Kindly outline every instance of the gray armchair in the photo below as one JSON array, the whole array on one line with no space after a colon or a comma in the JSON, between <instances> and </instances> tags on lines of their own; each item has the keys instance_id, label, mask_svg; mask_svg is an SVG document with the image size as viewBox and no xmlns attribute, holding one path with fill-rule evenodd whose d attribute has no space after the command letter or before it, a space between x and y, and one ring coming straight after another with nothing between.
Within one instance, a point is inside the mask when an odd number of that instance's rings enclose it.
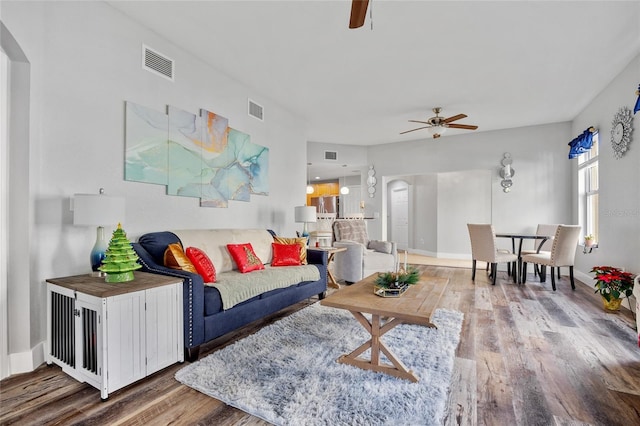
<instances>
[{"instance_id":1,"label":"gray armchair","mask_svg":"<svg viewBox=\"0 0 640 426\"><path fill-rule=\"evenodd\" d=\"M397 264L397 247L395 242L369 240L365 221L361 219L354 220L336 220L333 225L335 241L333 247L345 247L347 250L336 255L335 260L335 275L348 283L357 282L370 275L379 272L394 271Z\"/></svg>"}]
</instances>

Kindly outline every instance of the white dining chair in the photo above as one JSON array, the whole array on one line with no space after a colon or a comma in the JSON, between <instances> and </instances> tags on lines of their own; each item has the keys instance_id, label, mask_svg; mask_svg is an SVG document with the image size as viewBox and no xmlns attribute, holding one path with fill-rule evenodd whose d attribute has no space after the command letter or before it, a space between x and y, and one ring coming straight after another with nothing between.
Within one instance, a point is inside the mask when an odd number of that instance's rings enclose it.
<instances>
[{"instance_id":1,"label":"white dining chair","mask_svg":"<svg viewBox=\"0 0 640 426\"><path fill-rule=\"evenodd\" d=\"M552 237L546 240L538 239L534 240L534 248L531 250L527 249L521 251L521 256L529 254L533 254L541 252L550 252L552 247L553 238L557 230L558 224L538 224L536 232L536 236L548 236ZM534 276L539 275L539 269L537 263L534 267ZM557 273L557 277L560 278L560 269L558 266Z\"/></svg>"},{"instance_id":2,"label":"white dining chair","mask_svg":"<svg viewBox=\"0 0 640 426\"><path fill-rule=\"evenodd\" d=\"M512 253L497 249L495 239L495 233L492 224L467 224L470 237L472 253L472 280L475 280L476 263L478 260L486 262L491 265L491 273L492 284L495 285L497 274L497 263L507 263L511 265L509 272L513 271L513 281L516 282L516 264L518 257Z\"/></svg>"},{"instance_id":3,"label":"white dining chair","mask_svg":"<svg viewBox=\"0 0 640 426\"><path fill-rule=\"evenodd\" d=\"M541 265L540 276L540 282L545 282L546 278L546 266L551 266L551 273L552 287L554 291L556 290L555 277L555 268L564 267L569 267L571 287L575 290L575 285L573 272L573 268L575 260L575 255L581 230L581 225L558 225L552 245L551 251L524 255L522 258L523 265L522 270L522 283L526 283L527 268L527 264L530 263Z\"/></svg>"}]
</instances>

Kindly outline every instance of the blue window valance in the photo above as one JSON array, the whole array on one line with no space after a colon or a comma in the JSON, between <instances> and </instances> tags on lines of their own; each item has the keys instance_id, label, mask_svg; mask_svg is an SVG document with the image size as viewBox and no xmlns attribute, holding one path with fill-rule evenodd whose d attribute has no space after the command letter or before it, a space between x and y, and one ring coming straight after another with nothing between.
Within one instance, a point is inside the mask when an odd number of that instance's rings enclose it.
<instances>
[{"instance_id":1,"label":"blue window valance","mask_svg":"<svg viewBox=\"0 0 640 426\"><path fill-rule=\"evenodd\" d=\"M590 150L592 146L593 142L593 135L596 131L594 127L590 127L577 137L570 142L569 143L570 149L568 157L570 159L576 158L581 154Z\"/></svg>"}]
</instances>

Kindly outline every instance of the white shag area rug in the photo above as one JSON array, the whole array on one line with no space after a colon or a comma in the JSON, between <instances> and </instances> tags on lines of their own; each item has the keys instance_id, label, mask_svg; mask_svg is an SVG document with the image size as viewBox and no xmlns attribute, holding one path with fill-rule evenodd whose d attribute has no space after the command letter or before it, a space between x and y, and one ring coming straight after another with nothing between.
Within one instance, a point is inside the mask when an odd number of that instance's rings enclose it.
<instances>
[{"instance_id":1,"label":"white shag area rug","mask_svg":"<svg viewBox=\"0 0 640 426\"><path fill-rule=\"evenodd\" d=\"M419 383L414 383L387 375L337 363L337 357L349 353L369 339L369 335L348 311L323 306L315 303L245 338L179 370L175 376L177 380L190 387L276 425L437 425L442 423L450 385L455 354L460 338L463 314L457 311L437 309L432 319L437 328L403 324L383 335L382 339L404 364L419 377Z\"/></svg>"}]
</instances>

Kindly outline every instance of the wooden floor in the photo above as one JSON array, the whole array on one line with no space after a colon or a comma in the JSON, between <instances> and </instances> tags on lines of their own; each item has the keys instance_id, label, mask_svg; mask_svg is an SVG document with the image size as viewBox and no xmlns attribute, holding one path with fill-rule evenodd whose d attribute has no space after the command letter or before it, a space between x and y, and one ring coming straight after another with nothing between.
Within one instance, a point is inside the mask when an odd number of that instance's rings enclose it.
<instances>
[{"instance_id":1,"label":"wooden floor","mask_svg":"<svg viewBox=\"0 0 640 426\"><path fill-rule=\"evenodd\" d=\"M475 285L471 280L471 269L419 266L429 274L450 279L449 289L440 306L461 311L465 316L460 344L457 353L445 425L640 425L640 356L632 313L627 308L618 313L604 313L600 301L589 286L578 283L576 291L571 291L567 277L562 278L555 293L550 290L550 283L540 284L531 276L526 285L515 285L501 272L495 287L490 285L483 270L477 273ZM68 377L56 366L48 367L43 365L34 372L13 376L0 382L0 424L165 425L169 424L264 425L263 421L182 385L173 378L180 365L175 365L111 395L106 402L101 402L99 391ZM204 347L203 356L268 324L305 306L301 304Z\"/></svg>"}]
</instances>

